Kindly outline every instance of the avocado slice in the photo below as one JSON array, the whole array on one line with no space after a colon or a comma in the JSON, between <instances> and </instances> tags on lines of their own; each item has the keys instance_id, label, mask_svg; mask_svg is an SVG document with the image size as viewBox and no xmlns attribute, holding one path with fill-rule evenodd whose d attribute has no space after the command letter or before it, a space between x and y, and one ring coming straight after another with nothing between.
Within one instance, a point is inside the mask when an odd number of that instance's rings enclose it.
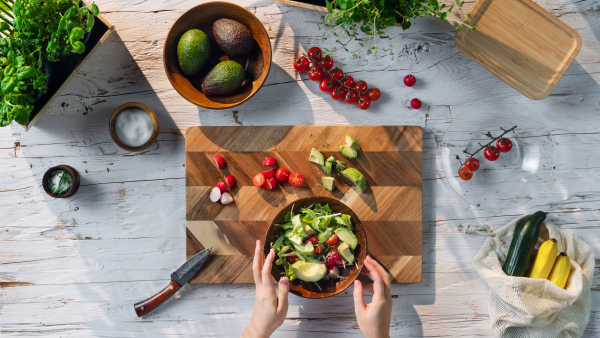
<instances>
[{"instance_id":1,"label":"avocado slice","mask_svg":"<svg viewBox=\"0 0 600 338\"><path fill-rule=\"evenodd\" d=\"M322 279L326 275L327 271L325 264L306 262L299 260L292 265L293 271L297 278L303 281L310 282L316 282Z\"/></svg>"},{"instance_id":2,"label":"avocado slice","mask_svg":"<svg viewBox=\"0 0 600 338\"><path fill-rule=\"evenodd\" d=\"M346 167L345 162L341 161L337 160L339 161L336 161L336 170L339 172L341 172L346 169Z\"/></svg>"},{"instance_id":3,"label":"avocado slice","mask_svg":"<svg viewBox=\"0 0 600 338\"><path fill-rule=\"evenodd\" d=\"M294 248L302 255L310 255L314 254L314 247L312 243L310 242L309 242L305 244L299 244L293 243Z\"/></svg>"},{"instance_id":4,"label":"avocado slice","mask_svg":"<svg viewBox=\"0 0 600 338\"><path fill-rule=\"evenodd\" d=\"M354 256L349 246L346 242L343 242L338 248L338 252L343 259L349 264L352 264L354 261Z\"/></svg>"},{"instance_id":5,"label":"avocado slice","mask_svg":"<svg viewBox=\"0 0 600 338\"><path fill-rule=\"evenodd\" d=\"M286 237L292 242L298 244L302 244L303 242L303 238L293 233L294 232L290 229L285 233L285 237Z\"/></svg>"},{"instance_id":6,"label":"avocado slice","mask_svg":"<svg viewBox=\"0 0 600 338\"><path fill-rule=\"evenodd\" d=\"M307 235L302 239L305 240L306 240L314 236L315 236L315 232L308 224L304 224L304 229Z\"/></svg>"},{"instance_id":7,"label":"avocado slice","mask_svg":"<svg viewBox=\"0 0 600 338\"><path fill-rule=\"evenodd\" d=\"M353 229L350 216L346 214L341 214L343 215L334 217L335 222L339 225L342 225L347 227L351 230Z\"/></svg>"},{"instance_id":8,"label":"avocado slice","mask_svg":"<svg viewBox=\"0 0 600 338\"><path fill-rule=\"evenodd\" d=\"M315 148L312 148L311 151L309 158L309 161L319 164L323 166L325 162L324 160L324 156Z\"/></svg>"},{"instance_id":9,"label":"avocado slice","mask_svg":"<svg viewBox=\"0 0 600 338\"><path fill-rule=\"evenodd\" d=\"M347 135L346 138L346 144L356 151L359 151L361 148L359 144L356 139L349 135Z\"/></svg>"},{"instance_id":10,"label":"avocado slice","mask_svg":"<svg viewBox=\"0 0 600 338\"><path fill-rule=\"evenodd\" d=\"M342 175L346 177L355 183L355 184L359 189L362 194L365 191L367 187L367 183L366 179L362 173L358 170L354 168L348 168L342 171Z\"/></svg>"},{"instance_id":11,"label":"avocado slice","mask_svg":"<svg viewBox=\"0 0 600 338\"><path fill-rule=\"evenodd\" d=\"M198 29L192 29L185 32L180 39L177 46L177 54L180 67L184 74L190 76L198 74L205 66L211 54L211 48L209 40L206 34L202 31Z\"/></svg>"},{"instance_id":12,"label":"avocado slice","mask_svg":"<svg viewBox=\"0 0 600 338\"><path fill-rule=\"evenodd\" d=\"M324 188L331 192L335 187L335 178L331 177L322 177L322 181L323 185Z\"/></svg>"},{"instance_id":13,"label":"avocado slice","mask_svg":"<svg viewBox=\"0 0 600 338\"><path fill-rule=\"evenodd\" d=\"M357 155L357 151L348 145L343 145L341 146L340 147L340 151L342 154L344 156L349 159L356 159L358 154Z\"/></svg>"},{"instance_id":14,"label":"avocado slice","mask_svg":"<svg viewBox=\"0 0 600 338\"><path fill-rule=\"evenodd\" d=\"M357 237L348 229L344 228L340 228L336 230L335 229L335 234L338 235L339 239L348 244L349 248L353 250L355 249L358 243Z\"/></svg>"},{"instance_id":15,"label":"avocado slice","mask_svg":"<svg viewBox=\"0 0 600 338\"><path fill-rule=\"evenodd\" d=\"M330 175L331 173L332 167L332 163L330 162L325 162L325 163L322 167L323 170L325 174Z\"/></svg>"},{"instance_id":16,"label":"avocado slice","mask_svg":"<svg viewBox=\"0 0 600 338\"><path fill-rule=\"evenodd\" d=\"M318 234L317 237L318 241L322 243L329 239L333 234L333 232L332 228L327 228L326 230Z\"/></svg>"}]
</instances>

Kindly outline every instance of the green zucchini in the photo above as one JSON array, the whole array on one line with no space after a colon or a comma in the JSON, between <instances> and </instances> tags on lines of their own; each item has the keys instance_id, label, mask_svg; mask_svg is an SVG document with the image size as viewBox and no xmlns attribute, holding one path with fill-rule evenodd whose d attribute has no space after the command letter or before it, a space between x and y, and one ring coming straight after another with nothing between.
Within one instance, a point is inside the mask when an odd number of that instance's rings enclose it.
<instances>
[{"instance_id":1,"label":"green zucchini","mask_svg":"<svg viewBox=\"0 0 600 338\"><path fill-rule=\"evenodd\" d=\"M527 217L526 217L519 222L515 229L508 253L503 268L503 270L508 276L523 277L527 268L529 260L539 236L541 223L545 220L547 213L539 211Z\"/></svg>"}]
</instances>

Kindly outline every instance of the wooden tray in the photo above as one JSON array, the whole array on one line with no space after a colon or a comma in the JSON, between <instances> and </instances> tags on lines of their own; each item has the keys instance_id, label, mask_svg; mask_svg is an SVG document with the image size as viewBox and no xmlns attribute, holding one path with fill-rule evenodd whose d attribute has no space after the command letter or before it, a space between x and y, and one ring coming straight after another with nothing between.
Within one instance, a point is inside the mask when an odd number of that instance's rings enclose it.
<instances>
[{"instance_id":1,"label":"wooden tray","mask_svg":"<svg viewBox=\"0 0 600 338\"><path fill-rule=\"evenodd\" d=\"M577 32L532 1L528 0L479 0L469 13L466 23L477 28L474 32L466 28L456 33L455 42L459 50L477 62L492 73L523 94L532 99L542 99L549 95L581 49L581 38Z\"/></svg>"},{"instance_id":2,"label":"wooden tray","mask_svg":"<svg viewBox=\"0 0 600 338\"><path fill-rule=\"evenodd\" d=\"M388 269L398 283L417 283L421 281L422 269L422 128L415 126L301 126L243 127L189 127L186 132L186 252L189 257L209 246L214 248L202 271L189 282L194 284L229 283L254 283L251 267L256 238L264 241L269 224L280 209L298 198L315 195L332 197L340 200L352 209L362 221L366 230L369 252ZM308 161L311 147L319 148L326 157L331 156L346 161L348 167L356 167L364 173L370 186L367 192L359 194L336 175L336 190L330 192L319 186L324 175L319 166ZM253 186L252 179L256 173L264 171L262 163L266 156L274 156L280 165L305 175L305 186L293 187L288 184L281 185L271 192ZM237 185L233 190L234 203L225 206L209 201L209 192L227 173L236 177ZM345 144L345 135L352 135L360 142L363 150L355 161L346 160L339 151L339 145ZM226 159L227 166L222 169L217 168L212 158L216 152Z\"/></svg>"}]
</instances>

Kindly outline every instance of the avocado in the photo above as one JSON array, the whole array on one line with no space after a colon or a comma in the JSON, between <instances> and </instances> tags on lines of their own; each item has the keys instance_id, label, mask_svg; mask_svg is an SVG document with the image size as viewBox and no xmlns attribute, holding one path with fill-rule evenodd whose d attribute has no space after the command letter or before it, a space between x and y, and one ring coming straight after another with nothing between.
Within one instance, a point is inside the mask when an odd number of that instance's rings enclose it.
<instances>
[{"instance_id":1,"label":"avocado","mask_svg":"<svg viewBox=\"0 0 600 338\"><path fill-rule=\"evenodd\" d=\"M329 239L333 234L332 228L327 228L326 230L322 232L317 235L318 241L322 243Z\"/></svg>"},{"instance_id":2,"label":"avocado","mask_svg":"<svg viewBox=\"0 0 600 338\"><path fill-rule=\"evenodd\" d=\"M336 161L336 170L339 172L341 172L346 169L346 167L345 162L341 161L337 160L339 161Z\"/></svg>"},{"instance_id":3,"label":"avocado","mask_svg":"<svg viewBox=\"0 0 600 338\"><path fill-rule=\"evenodd\" d=\"M349 159L356 159L358 154L357 155L357 151L350 146L348 145L344 145L340 146L340 151L342 154L344 156Z\"/></svg>"},{"instance_id":4,"label":"avocado","mask_svg":"<svg viewBox=\"0 0 600 338\"><path fill-rule=\"evenodd\" d=\"M336 224L345 226L352 230L351 218L350 216L346 214L341 214L343 215L334 217Z\"/></svg>"},{"instance_id":5,"label":"avocado","mask_svg":"<svg viewBox=\"0 0 600 338\"><path fill-rule=\"evenodd\" d=\"M325 161L324 162L324 157L316 148L312 148L311 151L309 158L309 161L319 164L323 166Z\"/></svg>"},{"instance_id":6,"label":"avocado","mask_svg":"<svg viewBox=\"0 0 600 338\"><path fill-rule=\"evenodd\" d=\"M367 182L365 177L364 176L361 172L354 168L348 168L342 171L342 175L353 181L360 191L362 193L366 190L367 186Z\"/></svg>"},{"instance_id":7,"label":"avocado","mask_svg":"<svg viewBox=\"0 0 600 338\"><path fill-rule=\"evenodd\" d=\"M347 135L346 138L346 144L356 151L359 151L361 148L359 144L356 139L349 135Z\"/></svg>"},{"instance_id":8,"label":"avocado","mask_svg":"<svg viewBox=\"0 0 600 338\"><path fill-rule=\"evenodd\" d=\"M177 48L177 53L179 64L183 73L186 75L190 76L198 74L205 66L211 54L211 50L210 43L206 34L202 31L198 29L191 29L184 33L179 40Z\"/></svg>"},{"instance_id":9,"label":"avocado","mask_svg":"<svg viewBox=\"0 0 600 338\"><path fill-rule=\"evenodd\" d=\"M332 166L332 162L326 161L322 167L323 170L325 174L329 175L331 174Z\"/></svg>"},{"instance_id":10,"label":"avocado","mask_svg":"<svg viewBox=\"0 0 600 338\"><path fill-rule=\"evenodd\" d=\"M225 18L221 18L213 23L213 34L218 45L228 56L239 56L249 54L254 45L254 39L250 30L244 25L237 21Z\"/></svg>"},{"instance_id":11,"label":"avocado","mask_svg":"<svg viewBox=\"0 0 600 338\"><path fill-rule=\"evenodd\" d=\"M302 244L303 242L303 238L296 234L295 235L291 229L285 233L285 236L292 242L298 244Z\"/></svg>"},{"instance_id":12,"label":"avocado","mask_svg":"<svg viewBox=\"0 0 600 338\"><path fill-rule=\"evenodd\" d=\"M343 259L346 260L347 263L352 264L354 261L354 256L348 244L349 243L343 242L338 248L338 252Z\"/></svg>"},{"instance_id":13,"label":"avocado","mask_svg":"<svg viewBox=\"0 0 600 338\"><path fill-rule=\"evenodd\" d=\"M315 236L315 232L308 224L304 224L304 228L307 235L302 239L305 240L310 238L314 236Z\"/></svg>"},{"instance_id":14,"label":"avocado","mask_svg":"<svg viewBox=\"0 0 600 338\"><path fill-rule=\"evenodd\" d=\"M302 255L312 255L314 252L314 247L312 243L310 242L309 242L305 244L299 244L293 243L294 248Z\"/></svg>"},{"instance_id":15,"label":"avocado","mask_svg":"<svg viewBox=\"0 0 600 338\"><path fill-rule=\"evenodd\" d=\"M306 262L299 260L297 260L292 266L293 271L297 278L304 281L309 282L316 282L322 279L326 275L327 271L325 264Z\"/></svg>"},{"instance_id":16,"label":"avocado","mask_svg":"<svg viewBox=\"0 0 600 338\"><path fill-rule=\"evenodd\" d=\"M203 93L210 96L222 96L231 94L239 89L245 78L245 72L243 67L235 61L228 60L219 63L212 69L204 79L202 86Z\"/></svg>"},{"instance_id":17,"label":"avocado","mask_svg":"<svg viewBox=\"0 0 600 338\"><path fill-rule=\"evenodd\" d=\"M344 228L340 228L335 231L336 236L337 234L339 238L339 239L348 244L349 247L353 250L355 249L358 243L358 241L355 235L348 229Z\"/></svg>"},{"instance_id":18,"label":"avocado","mask_svg":"<svg viewBox=\"0 0 600 338\"><path fill-rule=\"evenodd\" d=\"M322 177L322 181L323 185L324 188L331 192L335 187L335 178L331 177Z\"/></svg>"}]
</instances>

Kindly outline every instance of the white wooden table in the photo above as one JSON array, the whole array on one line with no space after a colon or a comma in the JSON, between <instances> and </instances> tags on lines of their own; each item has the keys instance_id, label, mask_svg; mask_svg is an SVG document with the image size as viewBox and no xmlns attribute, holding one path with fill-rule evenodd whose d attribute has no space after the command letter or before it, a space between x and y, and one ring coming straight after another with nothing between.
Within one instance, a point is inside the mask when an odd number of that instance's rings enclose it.
<instances>
[{"instance_id":1,"label":"white wooden table","mask_svg":"<svg viewBox=\"0 0 600 338\"><path fill-rule=\"evenodd\" d=\"M185 0L96 0L104 16L116 26L116 33L87 63L50 110L29 133L17 126L0 129L0 334L58 336L135 336L184 335L230 337L238 335L252 316L254 285L185 286L176 296L145 318L136 318L132 305L166 286L169 276L185 259L184 128L195 125L395 124L419 125L424 127L423 280L419 285L395 285L392 336L491 336L487 304L488 289L470 264L485 238L461 233L461 225L486 223L498 228L520 214L540 209L550 212L549 218L558 226L584 237L600 258L599 208L600 192L600 42L600 20L597 1L542 1L538 3L578 31L583 41L582 51L548 99L531 102L455 49L452 28L436 19L418 19L409 31L391 30L399 43L394 57L383 55L352 59L348 52L334 51L334 59L350 74L382 89L385 97L366 112L328 99L305 75L299 76L292 67L293 57L314 45L336 47L334 42L322 43L317 25L323 14L267 1L235 1L255 13L269 32L273 49L273 67L265 85L253 99L231 111L210 111L193 106L178 95L168 82L162 66L163 38L176 18L199 1ZM468 205L454 194L444 176L439 156L441 139L455 112L470 103L507 103L526 114L533 110L543 115L556 143L555 193L543 194L521 209L494 214ZM339 338L359 334L350 291L323 302L291 296L288 318L274 336L316 337L320 331ZM113 144L108 131L108 117L118 105L136 100L151 106L159 115L161 130L157 143L145 152L127 153ZM68 164L80 171L82 182L79 192L70 199L50 199L40 186L44 170L56 164ZM592 313L584 337L600 336L600 283L598 275L592 286ZM410 72L419 80L413 88L405 87L401 79ZM415 96L424 100L421 110L410 110L409 101Z\"/></svg>"}]
</instances>

